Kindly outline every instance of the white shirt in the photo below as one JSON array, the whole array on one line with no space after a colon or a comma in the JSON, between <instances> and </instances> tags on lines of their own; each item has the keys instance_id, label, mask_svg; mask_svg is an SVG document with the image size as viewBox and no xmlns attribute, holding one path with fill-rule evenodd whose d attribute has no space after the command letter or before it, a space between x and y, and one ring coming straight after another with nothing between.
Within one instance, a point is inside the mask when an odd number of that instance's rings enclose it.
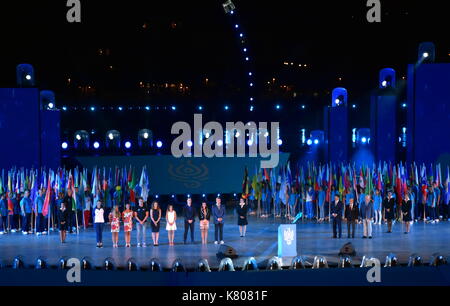
<instances>
[{"instance_id":1,"label":"white shirt","mask_svg":"<svg viewBox=\"0 0 450 306\"><path fill-rule=\"evenodd\" d=\"M98 209L97 207L95 210L95 214L94 223L104 223L104 212L103 208Z\"/></svg>"}]
</instances>

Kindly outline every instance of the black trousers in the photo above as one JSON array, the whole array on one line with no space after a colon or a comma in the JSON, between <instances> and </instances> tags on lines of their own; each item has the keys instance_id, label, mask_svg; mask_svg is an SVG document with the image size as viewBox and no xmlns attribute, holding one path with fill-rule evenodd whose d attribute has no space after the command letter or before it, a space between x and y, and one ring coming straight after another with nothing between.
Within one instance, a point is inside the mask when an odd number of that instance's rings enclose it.
<instances>
[{"instance_id":1,"label":"black trousers","mask_svg":"<svg viewBox=\"0 0 450 306\"><path fill-rule=\"evenodd\" d=\"M339 238L341 238L342 234L342 219L338 217L334 218L333 217L332 223L333 221L333 236L336 237L337 237L337 229L339 232Z\"/></svg>"},{"instance_id":2,"label":"black trousers","mask_svg":"<svg viewBox=\"0 0 450 306\"><path fill-rule=\"evenodd\" d=\"M224 224L222 223L218 223L220 224L215 224L215 241L222 241L223 239L223 226Z\"/></svg>"},{"instance_id":3,"label":"black trousers","mask_svg":"<svg viewBox=\"0 0 450 306\"><path fill-rule=\"evenodd\" d=\"M194 228L195 222L190 223L186 221L185 220L184 229L184 242L186 242L189 229L190 229L191 235L191 241L194 242Z\"/></svg>"},{"instance_id":4,"label":"black trousers","mask_svg":"<svg viewBox=\"0 0 450 306\"><path fill-rule=\"evenodd\" d=\"M352 237L353 238L355 237L355 233L356 221L354 220L350 221L347 221L347 227L348 233L348 237Z\"/></svg>"}]
</instances>

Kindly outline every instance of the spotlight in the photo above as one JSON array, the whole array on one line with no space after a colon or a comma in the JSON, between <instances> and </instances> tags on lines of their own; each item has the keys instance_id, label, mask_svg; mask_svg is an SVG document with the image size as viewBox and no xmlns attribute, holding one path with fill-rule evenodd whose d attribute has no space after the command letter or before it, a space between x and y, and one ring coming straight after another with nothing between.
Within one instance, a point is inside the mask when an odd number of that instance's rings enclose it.
<instances>
[{"instance_id":1,"label":"spotlight","mask_svg":"<svg viewBox=\"0 0 450 306\"><path fill-rule=\"evenodd\" d=\"M252 76L252 72L249 72L248 75L251 76Z\"/></svg>"},{"instance_id":2,"label":"spotlight","mask_svg":"<svg viewBox=\"0 0 450 306\"><path fill-rule=\"evenodd\" d=\"M353 267L351 257L347 255L340 258L339 265L340 268L351 268Z\"/></svg>"},{"instance_id":3,"label":"spotlight","mask_svg":"<svg viewBox=\"0 0 450 306\"><path fill-rule=\"evenodd\" d=\"M12 268L15 269L20 269L24 268L24 264L23 260L21 256L18 256L14 258Z\"/></svg>"},{"instance_id":4,"label":"spotlight","mask_svg":"<svg viewBox=\"0 0 450 306\"><path fill-rule=\"evenodd\" d=\"M292 261L290 268L290 269L294 270L305 269L305 263L302 257L295 257Z\"/></svg>"},{"instance_id":5,"label":"spotlight","mask_svg":"<svg viewBox=\"0 0 450 306\"><path fill-rule=\"evenodd\" d=\"M276 106L277 111L278 110L282 107L278 104Z\"/></svg>"},{"instance_id":6,"label":"spotlight","mask_svg":"<svg viewBox=\"0 0 450 306\"><path fill-rule=\"evenodd\" d=\"M197 268L197 272L211 272L208 262L206 259L201 259L198 263Z\"/></svg>"},{"instance_id":7,"label":"spotlight","mask_svg":"<svg viewBox=\"0 0 450 306\"><path fill-rule=\"evenodd\" d=\"M235 24L235 27L236 29L240 27L239 26L238 24Z\"/></svg>"},{"instance_id":8,"label":"spotlight","mask_svg":"<svg viewBox=\"0 0 450 306\"><path fill-rule=\"evenodd\" d=\"M249 146L252 146L253 144L253 140L249 139L247 142L248 147Z\"/></svg>"},{"instance_id":9,"label":"spotlight","mask_svg":"<svg viewBox=\"0 0 450 306\"><path fill-rule=\"evenodd\" d=\"M143 135L144 139L148 139L149 135L146 131Z\"/></svg>"},{"instance_id":10,"label":"spotlight","mask_svg":"<svg viewBox=\"0 0 450 306\"><path fill-rule=\"evenodd\" d=\"M414 267L421 266L423 265L423 261L421 256L416 254L412 254L409 258L408 267Z\"/></svg>"},{"instance_id":11,"label":"spotlight","mask_svg":"<svg viewBox=\"0 0 450 306\"><path fill-rule=\"evenodd\" d=\"M232 261L230 258L227 257L222 259L219 265L219 267L218 271L221 272L229 271L230 272L235 271L233 262Z\"/></svg>"},{"instance_id":12,"label":"spotlight","mask_svg":"<svg viewBox=\"0 0 450 306\"><path fill-rule=\"evenodd\" d=\"M63 106L62 109L63 111L67 111L67 107L65 106Z\"/></svg>"},{"instance_id":13,"label":"spotlight","mask_svg":"<svg viewBox=\"0 0 450 306\"><path fill-rule=\"evenodd\" d=\"M407 104L405 102L403 105L402 103L402 108L407 108Z\"/></svg>"},{"instance_id":14,"label":"spotlight","mask_svg":"<svg viewBox=\"0 0 450 306\"><path fill-rule=\"evenodd\" d=\"M240 137L240 133L238 132L236 132L235 137L238 138Z\"/></svg>"},{"instance_id":15,"label":"spotlight","mask_svg":"<svg viewBox=\"0 0 450 306\"><path fill-rule=\"evenodd\" d=\"M246 57L245 60L248 61L249 61L249 57Z\"/></svg>"},{"instance_id":16,"label":"spotlight","mask_svg":"<svg viewBox=\"0 0 450 306\"><path fill-rule=\"evenodd\" d=\"M31 80L32 76L31 78L31 75L27 74L25 77L26 80Z\"/></svg>"},{"instance_id":17,"label":"spotlight","mask_svg":"<svg viewBox=\"0 0 450 306\"><path fill-rule=\"evenodd\" d=\"M176 106L172 106L171 108L173 112L174 111L176 110Z\"/></svg>"},{"instance_id":18,"label":"spotlight","mask_svg":"<svg viewBox=\"0 0 450 306\"><path fill-rule=\"evenodd\" d=\"M39 269L38 270L42 269L46 269L47 265L45 260L43 258L39 257L36 261L35 265L35 269Z\"/></svg>"},{"instance_id":19,"label":"spotlight","mask_svg":"<svg viewBox=\"0 0 450 306\"><path fill-rule=\"evenodd\" d=\"M128 142L125 142L125 147L126 149L130 149L132 145L130 141L126 141Z\"/></svg>"},{"instance_id":20,"label":"spotlight","mask_svg":"<svg viewBox=\"0 0 450 306\"><path fill-rule=\"evenodd\" d=\"M264 136L265 138L269 137L269 133L267 132L265 132Z\"/></svg>"},{"instance_id":21,"label":"spotlight","mask_svg":"<svg viewBox=\"0 0 450 306\"><path fill-rule=\"evenodd\" d=\"M341 100L337 98L335 101L336 105L338 105L338 107L341 103Z\"/></svg>"},{"instance_id":22,"label":"spotlight","mask_svg":"<svg viewBox=\"0 0 450 306\"><path fill-rule=\"evenodd\" d=\"M280 257L275 256L268 260L267 270L282 270L282 261Z\"/></svg>"},{"instance_id":23,"label":"spotlight","mask_svg":"<svg viewBox=\"0 0 450 306\"><path fill-rule=\"evenodd\" d=\"M434 266L436 267L444 265L447 265L447 261L442 255L438 254L433 254L431 258L430 266Z\"/></svg>"},{"instance_id":24,"label":"spotlight","mask_svg":"<svg viewBox=\"0 0 450 306\"><path fill-rule=\"evenodd\" d=\"M50 102L48 105L48 109L50 110L54 108L54 103Z\"/></svg>"},{"instance_id":25,"label":"spotlight","mask_svg":"<svg viewBox=\"0 0 450 306\"><path fill-rule=\"evenodd\" d=\"M77 134L76 137L76 139L80 141L82 138L80 134Z\"/></svg>"},{"instance_id":26,"label":"spotlight","mask_svg":"<svg viewBox=\"0 0 450 306\"><path fill-rule=\"evenodd\" d=\"M60 258L58 266L59 268L64 270L67 269L68 269L67 262L67 258L65 257L61 257L63 258Z\"/></svg>"},{"instance_id":27,"label":"spotlight","mask_svg":"<svg viewBox=\"0 0 450 306\"><path fill-rule=\"evenodd\" d=\"M186 271L180 259L177 259L173 262L171 271L174 272L186 272Z\"/></svg>"},{"instance_id":28,"label":"spotlight","mask_svg":"<svg viewBox=\"0 0 450 306\"><path fill-rule=\"evenodd\" d=\"M198 106L198 110L201 111L203 110L203 107L202 106Z\"/></svg>"},{"instance_id":29,"label":"spotlight","mask_svg":"<svg viewBox=\"0 0 450 306\"><path fill-rule=\"evenodd\" d=\"M190 139L187 143L188 148L189 147L192 147L193 145L193 143Z\"/></svg>"},{"instance_id":30,"label":"spotlight","mask_svg":"<svg viewBox=\"0 0 450 306\"><path fill-rule=\"evenodd\" d=\"M103 265L104 270L108 271L115 270L114 260L111 258L109 257L105 259Z\"/></svg>"},{"instance_id":31,"label":"spotlight","mask_svg":"<svg viewBox=\"0 0 450 306\"><path fill-rule=\"evenodd\" d=\"M241 33L239 34L240 38L243 38L244 34L243 36L243 33Z\"/></svg>"},{"instance_id":32,"label":"spotlight","mask_svg":"<svg viewBox=\"0 0 450 306\"><path fill-rule=\"evenodd\" d=\"M387 82L385 79L382 83L382 87L386 88L387 86Z\"/></svg>"},{"instance_id":33,"label":"spotlight","mask_svg":"<svg viewBox=\"0 0 450 306\"><path fill-rule=\"evenodd\" d=\"M227 105L225 105L224 108L226 111L229 110L229 106Z\"/></svg>"},{"instance_id":34,"label":"spotlight","mask_svg":"<svg viewBox=\"0 0 450 306\"><path fill-rule=\"evenodd\" d=\"M175 195L170 196L173 198L175 198Z\"/></svg>"},{"instance_id":35,"label":"spotlight","mask_svg":"<svg viewBox=\"0 0 450 306\"><path fill-rule=\"evenodd\" d=\"M114 139L114 137L113 133L109 133L108 136L109 139L112 140Z\"/></svg>"},{"instance_id":36,"label":"spotlight","mask_svg":"<svg viewBox=\"0 0 450 306\"><path fill-rule=\"evenodd\" d=\"M245 261L244 265L242 270L245 271L257 271L258 269L258 267L256 261L254 257L250 257L249 259Z\"/></svg>"},{"instance_id":37,"label":"spotlight","mask_svg":"<svg viewBox=\"0 0 450 306\"><path fill-rule=\"evenodd\" d=\"M315 139L314 142L315 145L318 145L319 144L319 140L317 139Z\"/></svg>"},{"instance_id":38,"label":"spotlight","mask_svg":"<svg viewBox=\"0 0 450 306\"><path fill-rule=\"evenodd\" d=\"M253 102L254 100L253 96L252 98L251 96L249 100Z\"/></svg>"},{"instance_id":39,"label":"spotlight","mask_svg":"<svg viewBox=\"0 0 450 306\"><path fill-rule=\"evenodd\" d=\"M250 87L254 87L252 86L255 84L251 83L249 85Z\"/></svg>"},{"instance_id":40,"label":"spotlight","mask_svg":"<svg viewBox=\"0 0 450 306\"><path fill-rule=\"evenodd\" d=\"M146 106L145 109L145 110L150 111L151 107L150 109L150 106Z\"/></svg>"},{"instance_id":41,"label":"spotlight","mask_svg":"<svg viewBox=\"0 0 450 306\"><path fill-rule=\"evenodd\" d=\"M315 256L313 266L312 268L315 269L328 268L328 264L326 258L322 256Z\"/></svg>"},{"instance_id":42,"label":"spotlight","mask_svg":"<svg viewBox=\"0 0 450 306\"><path fill-rule=\"evenodd\" d=\"M95 150L96 149L99 149L100 145L99 142L94 142L93 146Z\"/></svg>"},{"instance_id":43,"label":"spotlight","mask_svg":"<svg viewBox=\"0 0 450 306\"><path fill-rule=\"evenodd\" d=\"M396 255L391 253L386 258L385 267L394 267L399 266L399 261Z\"/></svg>"},{"instance_id":44,"label":"spotlight","mask_svg":"<svg viewBox=\"0 0 450 306\"><path fill-rule=\"evenodd\" d=\"M155 198L158 199L159 197L159 195L155 195Z\"/></svg>"},{"instance_id":45,"label":"spotlight","mask_svg":"<svg viewBox=\"0 0 450 306\"><path fill-rule=\"evenodd\" d=\"M247 52L247 48L243 48L243 52Z\"/></svg>"},{"instance_id":46,"label":"spotlight","mask_svg":"<svg viewBox=\"0 0 450 306\"><path fill-rule=\"evenodd\" d=\"M205 198L207 196L204 194L202 194L202 197Z\"/></svg>"},{"instance_id":47,"label":"spotlight","mask_svg":"<svg viewBox=\"0 0 450 306\"><path fill-rule=\"evenodd\" d=\"M162 272L162 268L160 264L159 263L156 258L154 258L150 260L149 270L152 272Z\"/></svg>"},{"instance_id":48,"label":"spotlight","mask_svg":"<svg viewBox=\"0 0 450 306\"><path fill-rule=\"evenodd\" d=\"M210 133L208 132L206 134L205 132L205 137L207 140L210 136Z\"/></svg>"},{"instance_id":49,"label":"spotlight","mask_svg":"<svg viewBox=\"0 0 450 306\"><path fill-rule=\"evenodd\" d=\"M254 106L250 106L250 112L253 112L254 108Z\"/></svg>"},{"instance_id":50,"label":"spotlight","mask_svg":"<svg viewBox=\"0 0 450 306\"><path fill-rule=\"evenodd\" d=\"M304 109L307 107L305 105L301 105L301 108Z\"/></svg>"},{"instance_id":51,"label":"spotlight","mask_svg":"<svg viewBox=\"0 0 450 306\"><path fill-rule=\"evenodd\" d=\"M422 56L424 57L422 58L428 58L430 54L428 52L424 52Z\"/></svg>"},{"instance_id":52,"label":"spotlight","mask_svg":"<svg viewBox=\"0 0 450 306\"><path fill-rule=\"evenodd\" d=\"M63 150L67 150L68 146L68 143L67 142L63 142L61 146Z\"/></svg>"},{"instance_id":53,"label":"spotlight","mask_svg":"<svg viewBox=\"0 0 450 306\"><path fill-rule=\"evenodd\" d=\"M123 109L123 107L119 106L118 109L120 111L124 110Z\"/></svg>"},{"instance_id":54,"label":"spotlight","mask_svg":"<svg viewBox=\"0 0 450 306\"><path fill-rule=\"evenodd\" d=\"M218 140L217 143L218 146L221 147L223 146L223 141L222 140Z\"/></svg>"},{"instance_id":55,"label":"spotlight","mask_svg":"<svg viewBox=\"0 0 450 306\"><path fill-rule=\"evenodd\" d=\"M91 270L93 268L92 261L89 257L84 257L81 262L81 266L83 270Z\"/></svg>"},{"instance_id":56,"label":"spotlight","mask_svg":"<svg viewBox=\"0 0 450 306\"><path fill-rule=\"evenodd\" d=\"M366 137L362 137L362 140L361 138L362 143L365 143L363 144L367 143L367 138Z\"/></svg>"},{"instance_id":57,"label":"spotlight","mask_svg":"<svg viewBox=\"0 0 450 306\"><path fill-rule=\"evenodd\" d=\"M139 269L139 268L134 258L129 258L127 261L127 270L130 271L138 271Z\"/></svg>"},{"instance_id":58,"label":"spotlight","mask_svg":"<svg viewBox=\"0 0 450 306\"><path fill-rule=\"evenodd\" d=\"M156 146L157 144L157 148L161 148L163 145L162 141L157 141Z\"/></svg>"},{"instance_id":59,"label":"spotlight","mask_svg":"<svg viewBox=\"0 0 450 306\"><path fill-rule=\"evenodd\" d=\"M310 146L312 145L313 141L310 139L307 140L307 145Z\"/></svg>"},{"instance_id":60,"label":"spotlight","mask_svg":"<svg viewBox=\"0 0 450 306\"><path fill-rule=\"evenodd\" d=\"M353 109L356 109L356 105L354 103L352 106Z\"/></svg>"},{"instance_id":61,"label":"spotlight","mask_svg":"<svg viewBox=\"0 0 450 306\"><path fill-rule=\"evenodd\" d=\"M280 139L278 139L277 142L278 146L281 146L283 143L284 142Z\"/></svg>"}]
</instances>

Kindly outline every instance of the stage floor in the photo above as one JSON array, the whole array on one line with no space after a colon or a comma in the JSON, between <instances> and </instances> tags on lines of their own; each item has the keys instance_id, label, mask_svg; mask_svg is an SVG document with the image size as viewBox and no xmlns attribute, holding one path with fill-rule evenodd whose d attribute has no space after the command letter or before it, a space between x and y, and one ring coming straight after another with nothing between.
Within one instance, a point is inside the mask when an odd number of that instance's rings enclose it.
<instances>
[{"instance_id":1,"label":"stage floor","mask_svg":"<svg viewBox=\"0 0 450 306\"><path fill-rule=\"evenodd\" d=\"M201 245L200 232L196 221L195 234L196 243L183 245L183 220L179 220L175 238L176 245L171 247L167 243L167 231L161 230L160 246L154 248L151 244L151 232L147 229L147 242L149 246L142 248L136 248L136 231L132 232L132 248L125 248L123 232L120 233L120 248L112 248L112 242L109 227L105 227L104 236L104 248L98 250L95 246L95 233L93 229L81 230L79 235L68 235L67 244L60 244L58 232L54 232L46 236L24 235L20 233L14 233L0 236L0 259L3 264L10 264L15 256L22 255L26 264L33 264L37 257L41 256L47 260L48 264L56 265L60 257L75 257L80 259L86 256L90 257L95 265L101 265L105 258L112 257L117 265L123 266L129 258L133 257L140 266L147 266L151 258L157 258L164 268L170 268L174 260L179 258L187 268L194 268L201 258L206 258L212 268L218 267L219 262L216 256L219 246L211 243L205 246ZM407 263L409 256L413 253L417 253L423 257L426 264L429 260L432 254L438 252L447 258L450 254L450 222L441 222L437 224L425 224L421 222L414 224L409 235L403 234L403 225L396 223L392 234L386 234L386 225L373 225L374 240L362 239L362 225L358 225L355 239L346 239L346 224L343 224L343 239L332 239L332 229L330 224L302 223L297 224L298 254L304 257L307 261L312 263L314 256L319 255L325 256L329 263L337 263L339 258L337 254L342 246L349 241L353 243L357 252L354 263L359 263L364 255L378 258L384 263L386 255L392 252L397 255L401 263ZM258 219L249 216L249 224L246 238L239 237L239 230L234 216L228 216L224 229L224 236L225 244L235 248L239 256L234 262L236 267L240 267L250 257L255 257L258 263L264 265L269 258L277 255L277 234L278 226L283 220L265 219ZM209 229L209 241L214 240L214 225ZM286 258L282 265L289 265L291 258Z\"/></svg>"}]
</instances>

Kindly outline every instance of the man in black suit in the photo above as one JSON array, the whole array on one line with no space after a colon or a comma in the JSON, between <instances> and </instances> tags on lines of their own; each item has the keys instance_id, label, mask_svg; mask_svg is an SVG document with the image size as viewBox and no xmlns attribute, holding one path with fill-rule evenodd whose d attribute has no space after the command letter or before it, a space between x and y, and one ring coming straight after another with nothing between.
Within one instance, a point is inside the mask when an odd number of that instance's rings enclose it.
<instances>
[{"instance_id":1,"label":"man in black suit","mask_svg":"<svg viewBox=\"0 0 450 306\"><path fill-rule=\"evenodd\" d=\"M392 192L393 191L389 190L387 196L388 197L383 200L383 208L385 211L385 218L387 221L388 226L388 230L387 233L392 233L392 222L395 217L395 200L392 196Z\"/></svg>"},{"instance_id":2,"label":"man in black suit","mask_svg":"<svg viewBox=\"0 0 450 306\"><path fill-rule=\"evenodd\" d=\"M359 211L358 207L354 204L354 200L352 197L349 201L349 205L346 207L345 212L345 217L347 221L348 237L349 238L355 238L355 227L357 220L358 222L359 215Z\"/></svg>"},{"instance_id":3,"label":"man in black suit","mask_svg":"<svg viewBox=\"0 0 450 306\"><path fill-rule=\"evenodd\" d=\"M184 232L184 243L186 244L187 237L189 229L190 229L191 235L191 242L194 243L194 229L195 215L195 211L192 205L192 199L188 197L187 201L187 205L183 209L185 221Z\"/></svg>"},{"instance_id":4,"label":"man in black suit","mask_svg":"<svg viewBox=\"0 0 450 306\"><path fill-rule=\"evenodd\" d=\"M333 225L333 238L336 239L337 237L337 227L339 231L339 238L341 238L342 234L342 218L343 204L340 200L340 198L339 194L335 194L334 200L331 204L331 214Z\"/></svg>"}]
</instances>

